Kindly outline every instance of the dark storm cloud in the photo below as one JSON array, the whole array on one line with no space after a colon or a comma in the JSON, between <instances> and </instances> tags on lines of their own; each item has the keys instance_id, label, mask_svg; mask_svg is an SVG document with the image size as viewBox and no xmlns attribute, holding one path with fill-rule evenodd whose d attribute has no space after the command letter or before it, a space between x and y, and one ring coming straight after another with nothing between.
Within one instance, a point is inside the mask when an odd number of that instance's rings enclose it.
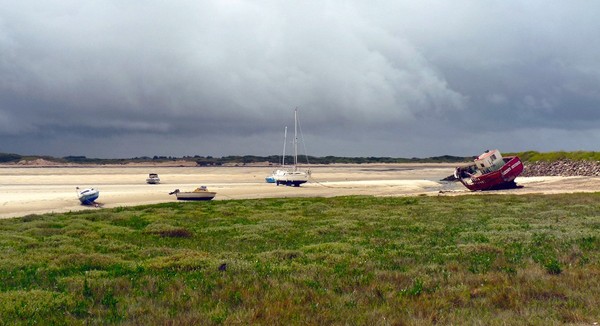
<instances>
[{"instance_id":1,"label":"dark storm cloud","mask_svg":"<svg viewBox=\"0 0 600 326\"><path fill-rule=\"evenodd\" d=\"M600 94L600 48L592 39L600 30L595 14L600 6L582 1L560 3L503 1L499 2L380 1L370 2L348 1L300 2L215 0L166 2L70 1L52 3L0 1L0 152L64 155L77 154L102 157L126 157L146 155L183 155L278 154L284 126L292 126L293 108L300 107L302 125L310 155L421 156L449 154L470 155L492 146L507 150L597 150Z\"/></svg>"}]
</instances>

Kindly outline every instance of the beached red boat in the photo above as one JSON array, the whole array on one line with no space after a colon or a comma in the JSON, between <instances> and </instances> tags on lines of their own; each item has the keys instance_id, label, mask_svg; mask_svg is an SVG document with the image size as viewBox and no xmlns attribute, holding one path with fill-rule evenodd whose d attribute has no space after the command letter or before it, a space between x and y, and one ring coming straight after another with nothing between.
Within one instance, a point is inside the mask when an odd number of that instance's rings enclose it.
<instances>
[{"instance_id":1,"label":"beached red boat","mask_svg":"<svg viewBox=\"0 0 600 326\"><path fill-rule=\"evenodd\" d=\"M523 170L523 164L518 156L506 157L503 158L498 150L491 150L484 153L475 159L473 163L465 166L457 167L455 171L454 175L464 186L473 191L480 190L493 190L514 188L518 186L514 183L515 178L521 174Z\"/></svg>"}]
</instances>

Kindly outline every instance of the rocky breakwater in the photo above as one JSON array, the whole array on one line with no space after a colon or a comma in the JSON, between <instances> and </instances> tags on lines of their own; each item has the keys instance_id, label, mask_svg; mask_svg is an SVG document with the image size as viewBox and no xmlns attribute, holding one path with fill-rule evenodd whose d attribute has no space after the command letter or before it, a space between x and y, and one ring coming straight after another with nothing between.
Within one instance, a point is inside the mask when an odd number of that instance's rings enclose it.
<instances>
[{"instance_id":1,"label":"rocky breakwater","mask_svg":"<svg viewBox=\"0 0 600 326\"><path fill-rule=\"evenodd\" d=\"M579 160L577 161L566 159L552 162L541 161L525 163L523 173L520 175L526 177L541 176L600 176L600 161Z\"/></svg>"}]
</instances>

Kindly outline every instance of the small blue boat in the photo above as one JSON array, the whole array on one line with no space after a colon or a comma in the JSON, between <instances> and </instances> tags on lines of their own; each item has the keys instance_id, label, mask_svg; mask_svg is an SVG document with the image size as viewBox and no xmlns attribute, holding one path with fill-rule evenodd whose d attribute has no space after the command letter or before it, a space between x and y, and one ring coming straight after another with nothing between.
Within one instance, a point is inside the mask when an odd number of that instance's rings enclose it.
<instances>
[{"instance_id":1,"label":"small blue boat","mask_svg":"<svg viewBox=\"0 0 600 326\"><path fill-rule=\"evenodd\" d=\"M90 205L94 204L94 202L99 196L99 191L98 189L90 188L85 189L81 191L79 191L79 187L76 187L78 198L81 202L82 204L86 205Z\"/></svg>"}]
</instances>

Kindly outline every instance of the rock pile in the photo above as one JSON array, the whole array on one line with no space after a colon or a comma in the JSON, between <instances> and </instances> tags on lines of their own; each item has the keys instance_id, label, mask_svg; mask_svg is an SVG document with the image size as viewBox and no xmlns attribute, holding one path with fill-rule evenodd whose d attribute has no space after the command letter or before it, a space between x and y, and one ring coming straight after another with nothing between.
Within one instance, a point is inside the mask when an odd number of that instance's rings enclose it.
<instances>
[{"instance_id":1,"label":"rock pile","mask_svg":"<svg viewBox=\"0 0 600 326\"><path fill-rule=\"evenodd\" d=\"M539 162L529 162L524 164L524 172L520 175L526 177L539 176L600 176L600 161L579 160L577 161L566 159L557 161L551 162L537 161Z\"/></svg>"}]
</instances>

